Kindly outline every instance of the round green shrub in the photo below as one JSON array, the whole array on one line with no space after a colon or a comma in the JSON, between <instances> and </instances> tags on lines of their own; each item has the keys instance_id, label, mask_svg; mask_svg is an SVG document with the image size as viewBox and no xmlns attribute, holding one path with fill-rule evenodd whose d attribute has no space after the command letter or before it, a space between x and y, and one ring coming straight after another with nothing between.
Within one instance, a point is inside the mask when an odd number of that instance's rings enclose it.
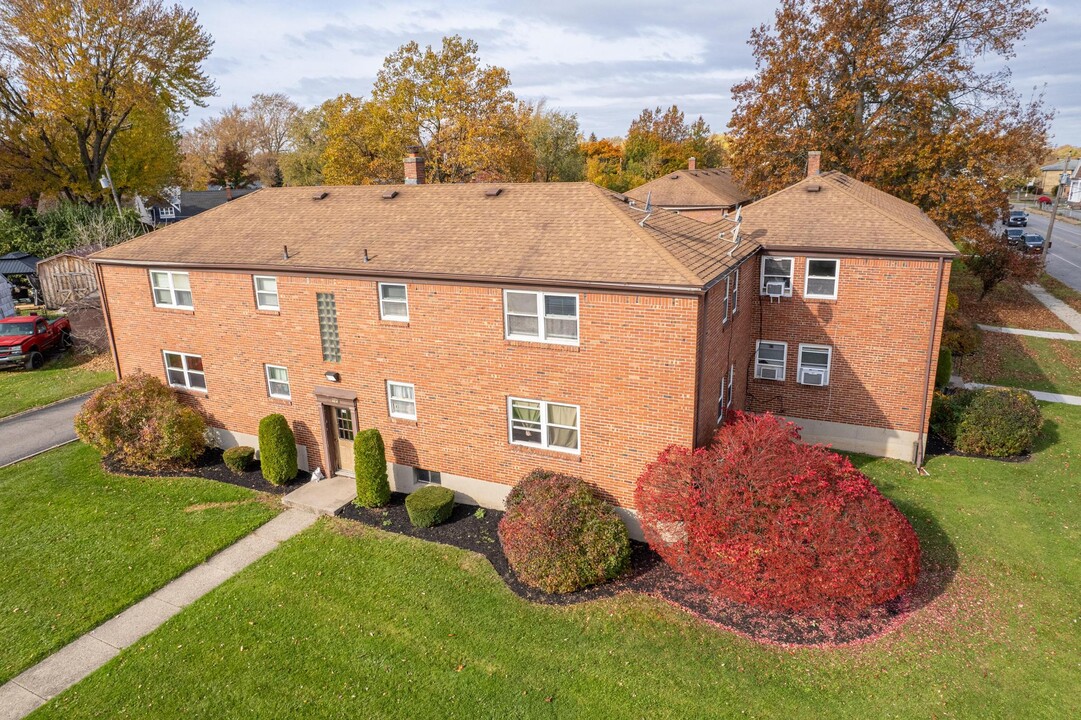
<instances>
[{"instance_id":1,"label":"round green shrub","mask_svg":"<svg viewBox=\"0 0 1081 720\"><path fill-rule=\"evenodd\" d=\"M588 486L579 478L537 470L530 474L513 488L506 501L507 512L500 521L498 534L510 566L523 583L549 593L568 593L615 578L628 568L630 556L629 536L625 525L609 505L595 496Z\"/></svg>"},{"instance_id":2,"label":"round green shrub","mask_svg":"<svg viewBox=\"0 0 1081 720\"><path fill-rule=\"evenodd\" d=\"M428 485L408 495L405 501L406 510L413 526L420 528L428 528L442 523L450 518L454 507L454 492L450 489L434 485Z\"/></svg>"},{"instance_id":3,"label":"round green shrub","mask_svg":"<svg viewBox=\"0 0 1081 720\"><path fill-rule=\"evenodd\" d=\"M389 485L384 442L378 430L373 428L356 433L354 444L354 465L357 493L354 504L360 507L381 507L389 502L391 493Z\"/></svg>"},{"instance_id":4,"label":"round green shrub","mask_svg":"<svg viewBox=\"0 0 1081 720\"><path fill-rule=\"evenodd\" d=\"M159 379L137 371L115 383L102 388L89 398L75 419L75 431L81 440L122 465L135 470L160 470L190 466L204 451L206 446L206 424L201 415L181 402L176 393Z\"/></svg>"},{"instance_id":5,"label":"round green shrub","mask_svg":"<svg viewBox=\"0 0 1081 720\"><path fill-rule=\"evenodd\" d=\"M935 387L941 389L949 386L952 373L952 351L947 347L942 346L940 349L937 367L935 377Z\"/></svg>"},{"instance_id":6,"label":"round green shrub","mask_svg":"<svg viewBox=\"0 0 1081 720\"><path fill-rule=\"evenodd\" d=\"M1007 457L1020 455L1029 451L1042 429L1043 419L1039 405L1030 394L1022 390L1003 388L984 388L974 392L959 415L954 444L955 449L963 453L988 457Z\"/></svg>"},{"instance_id":7,"label":"round green shrub","mask_svg":"<svg viewBox=\"0 0 1081 720\"><path fill-rule=\"evenodd\" d=\"M294 435L286 418L280 414L271 414L261 420L259 426L259 451L262 476L269 482L275 485L284 484L295 478L298 473L297 451Z\"/></svg>"},{"instance_id":8,"label":"round green shrub","mask_svg":"<svg viewBox=\"0 0 1081 720\"><path fill-rule=\"evenodd\" d=\"M247 446L238 446L226 449L223 453L223 460L225 465L236 474L241 474L249 468L254 458L255 452L254 448Z\"/></svg>"}]
</instances>

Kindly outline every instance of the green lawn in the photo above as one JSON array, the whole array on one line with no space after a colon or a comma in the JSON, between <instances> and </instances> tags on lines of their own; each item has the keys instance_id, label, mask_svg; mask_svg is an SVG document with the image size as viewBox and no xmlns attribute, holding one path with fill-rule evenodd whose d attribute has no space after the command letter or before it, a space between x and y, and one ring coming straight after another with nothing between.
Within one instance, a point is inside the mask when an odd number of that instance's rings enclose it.
<instances>
[{"instance_id":1,"label":"green lawn","mask_svg":"<svg viewBox=\"0 0 1081 720\"><path fill-rule=\"evenodd\" d=\"M858 462L913 520L930 563L947 579L943 591L892 634L870 643L837 649L784 649L759 645L649 598L629 595L566 608L531 605L511 593L483 558L458 550L328 520L300 535L211 593L35 714L34 718L348 718L890 718L1065 718L1081 714L1081 626L1079 622L1081 517L1081 408L1049 404L1048 424L1036 457L1025 464L934 457L924 478L905 463L857 457Z\"/></svg>"},{"instance_id":2,"label":"green lawn","mask_svg":"<svg viewBox=\"0 0 1081 720\"><path fill-rule=\"evenodd\" d=\"M113 476L101 470L97 452L76 442L0 471L0 639L0 682L5 681L48 654L86 632L262 524L277 513L249 490L201 479L141 479Z\"/></svg>"},{"instance_id":3,"label":"green lawn","mask_svg":"<svg viewBox=\"0 0 1081 720\"><path fill-rule=\"evenodd\" d=\"M29 409L48 404L92 390L112 382L115 378L111 363L107 356L91 357L77 356L70 351L60 356L50 359L43 368L34 371L9 369L0 371L0 418Z\"/></svg>"},{"instance_id":4,"label":"green lawn","mask_svg":"<svg viewBox=\"0 0 1081 720\"><path fill-rule=\"evenodd\" d=\"M971 356L965 357L959 365L955 363L955 372L959 371L965 379L984 383L1081 396L1081 342L1057 340L984 332L981 347Z\"/></svg>"}]
</instances>

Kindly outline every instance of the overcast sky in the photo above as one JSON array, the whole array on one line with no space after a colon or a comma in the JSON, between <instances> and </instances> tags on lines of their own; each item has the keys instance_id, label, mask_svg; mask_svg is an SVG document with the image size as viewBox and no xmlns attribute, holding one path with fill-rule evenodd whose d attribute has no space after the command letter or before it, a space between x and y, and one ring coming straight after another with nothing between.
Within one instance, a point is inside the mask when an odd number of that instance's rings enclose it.
<instances>
[{"instance_id":1,"label":"overcast sky","mask_svg":"<svg viewBox=\"0 0 1081 720\"><path fill-rule=\"evenodd\" d=\"M285 92L302 105L313 105L344 92L366 96L384 57L409 40L437 45L443 35L459 34L479 42L481 62L507 67L518 97L547 98L549 106L576 112L583 132L603 136L622 135L643 107L676 104L691 118L702 114L715 132L724 131L732 108L729 87L753 73L753 61L747 42L751 28L772 18L775 0L735 2L673 2L670 8L655 0L622 0L618 3L583 0L507 0L467 3L410 0L345 2L326 0L316 3L276 0L188 0L217 44L206 68L219 85L219 96L210 100L208 109L194 108L187 121L189 126L231 104L246 103L255 92ZM1035 88L1046 88L1046 100L1058 112L1053 127L1055 144L1081 144L1081 72L1075 71L1081 52L1081 15L1074 0L1048 2L1049 18L1025 39L1011 65L1015 85L1027 99Z\"/></svg>"}]
</instances>

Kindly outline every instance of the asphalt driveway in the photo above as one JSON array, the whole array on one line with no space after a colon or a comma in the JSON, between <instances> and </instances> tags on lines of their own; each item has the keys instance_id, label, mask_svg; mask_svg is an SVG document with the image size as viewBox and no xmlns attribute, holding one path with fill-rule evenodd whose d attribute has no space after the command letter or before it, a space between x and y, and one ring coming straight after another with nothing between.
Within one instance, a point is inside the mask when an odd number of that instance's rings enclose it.
<instances>
[{"instance_id":1,"label":"asphalt driveway","mask_svg":"<svg viewBox=\"0 0 1081 720\"><path fill-rule=\"evenodd\" d=\"M89 395L84 394L41 408L0 420L0 468L75 439L73 419Z\"/></svg>"}]
</instances>

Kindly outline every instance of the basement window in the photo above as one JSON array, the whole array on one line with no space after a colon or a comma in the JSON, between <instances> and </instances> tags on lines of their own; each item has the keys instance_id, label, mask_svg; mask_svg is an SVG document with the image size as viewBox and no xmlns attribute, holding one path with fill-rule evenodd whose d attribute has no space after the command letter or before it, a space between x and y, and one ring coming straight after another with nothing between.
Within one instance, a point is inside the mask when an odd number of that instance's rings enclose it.
<instances>
[{"instance_id":1,"label":"basement window","mask_svg":"<svg viewBox=\"0 0 1081 720\"><path fill-rule=\"evenodd\" d=\"M166 308L193 310L193 298L190 286L190 280L188 272L177 272L158 270L150 270L150 276L155 306Z\"/></svg>"},{"instance_id":2,"label":"basement window","mask_svg":"<svg viewBox=\"0 0 1081 720\"><path fill-rule=\"evenodd\" d=\"M421 485L428 484L441 485L441 473L437 471L432 471L425 469L415 467L413 470L413 478L414 484Z\"/></svg>"}]
</instances>

